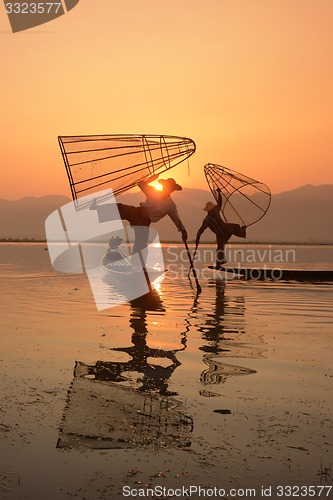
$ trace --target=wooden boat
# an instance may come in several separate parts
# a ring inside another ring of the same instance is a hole
[[[313,270],[291,269],[277,269],[279,268],[272,269],[264,267],[265,268],[241,268],[238,267],[234,268],[223,268],[222,272],[226,272],[229,276],[234,274],[234,277],[241,277],[247,280],[272,280],[293,281],[291,280],[300,281],[319,282],[328,281],[326,282],[333,281],[333,270]]]
[[[164,273],[164,269],[154,268],[146,266],[145,267],[132,263],[130,258],[124,255],[124,254],[119,248],[123,238],[117,237],[110,239],[107,249],[102,259],[102,264],[107,273],[111,283],[116,286],[118,285],[122,286],[126,285],[133,287],[140,285],[140,282],[144,282],[148,279],[150,283],[154,283],[154,281]]]

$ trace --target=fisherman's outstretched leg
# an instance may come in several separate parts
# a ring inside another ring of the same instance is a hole
[[[110,203],[99,205],[97,203],[95,198],[88,209],[93,210],[97,212],[99,223],[122,219],[121,218],[120,211],[117,203]]]
[[[98,217],[100,223],[116,220],[126,220],[132,225],[145,225],[147,219],[142,213],[141,207],[137,207],[120,203],[110,203],[98,205],[94,199],[90,207],[90,210],[96,210]]]
[[[232,234],[239,237],[246,238],[246,226],[240,226],[239,224],[229,223],[225,223],[225,227],[227,231],[228,231]]]

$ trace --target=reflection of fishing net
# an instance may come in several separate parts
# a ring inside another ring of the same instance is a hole
[[[175,166],[192,155],[195,151],[195,144],[191,139],[172,136],[144,135],[117,135],[62,136],[58,138],[70,183],[74,201],[81,196],[107,188],[111,188],[115,194],[121,193],[137,185],[137,183],[148,178],[156,173],[161,173]]]
[[[249,226],[259,221],[266,213],[270,205],[271,199],[271,194],[269,188],[264,184],[237,172],[216,164],[207,164],[204,168],[206,178],[209,186],[216,200],[217,200],[217,188],[221,188],[222,200],[222,215],[225,221],[231,223],[237,223],[241,225]]]
[[[205,355],[203,358],[204,363],[209,367],[201,373],[200,378],[200,382],[205,385],[219,384],[223,383],[230,377],[235,376],[255,374],[256,371],[248,368],[229,364],[225,363],[221,363],[216,360],[217,356],[211,356]]]
[[[127,449],[143,447],[148,448],[187,448],[191,446],[191,435],[193,431],[193,419],[185,413],[185,407],[183,403],[173,398],[162,397],[155,393],[143,393],[115,382],[97,380],[89,372],[89,366],[77,361],[74,372],[75,377],[68,394],[68,398],[57,446],[59,448],[76,448],[115,449],[120,448]]]

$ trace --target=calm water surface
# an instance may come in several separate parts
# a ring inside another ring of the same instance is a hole
[[[177,454],[185,453],[198,464],[204,462],[211,470],[202,476],[216,482],[227,460],[237,476],[237,482],[257,485],[266,478],[266,483],[294,478],[295,481],[319,481],[320,459],[328,466],[332,461],[332,386],[333,283],[266,282],[237,280],[227,281],[206,269],[206,263],[196,262],[203,291],[198,297],[195,292],[195,283],[187,278],[187,263],[182,261],[182,247],[174,246],[165,252],[168,271],[152,295],[99,312],[96,311],[87,279],[82,275],[61,275],[52,270],[44,244],[0,245],[1,300],[4,306],[2,321],[4,332],[24,327],[26,336],[39,334],[40,350],[50,357],[46,343],[61,353],[61,346],[66,344],[66,351],[61,360],[52,359],[55,371],[73,372],[66,395],[58,400],[63,415],[58,423],[57,441],[46,444],[50,458],[55,451],[74,454],[93,449],[151,449],[176,450]],[[297,261],[288,264],[291,268],[333,269],[332,246],[308,247],[293,247]],[[110,423],[111,413],[119,423],[124,420],[127,413],[127,428]],[[268,247],[271,253],[259,258],[262,262],[276,250],[286,251],[284,247]],[[15,459],[7,449],[8,461]]]

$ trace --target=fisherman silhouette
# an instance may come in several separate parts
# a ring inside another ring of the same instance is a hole
[[[146,200],[138,206],[133,206],[121,203],[117,203],[120,219],[128,221],[134,230],[135,234],[135,240],[133,250],[133,254],[143,250],[147,247],[149,234],[149,227],[152,222],[157,222],[168,215],[181,233],[184,243],[187,239],[187,232],[183,224],[180,219],[176,205],[170,196],[173,192],[182,190],[182,187],[171,178],[158,180],[164,189],[160,191],[148,185],[159,177],[156,174],[147,180],[139,182],[138,186],[146,196]],[[96,210],[100,223],[108,221],[112,219],[114,213],[111,209],[111,204],[98,205],[95,198],[90,206],[90,210]]]
[[[222,205],[222,196],[220,188],[216,190],[218,194],[217,203],[207,202],[203,210],[207,212],[207,216],[205,217],[201,226],[197,232],[196,239],[196,249],[198,247],[202,233],[208,228],[216,235],[217,248],[216,255],[216,269],[222,269],[224,264],[226,263],[225,246],[233,234],[234,235],[244,238],[246,237],[246,226],[240,226],[239,224],[227,223],[221,218],[220,212]]]

